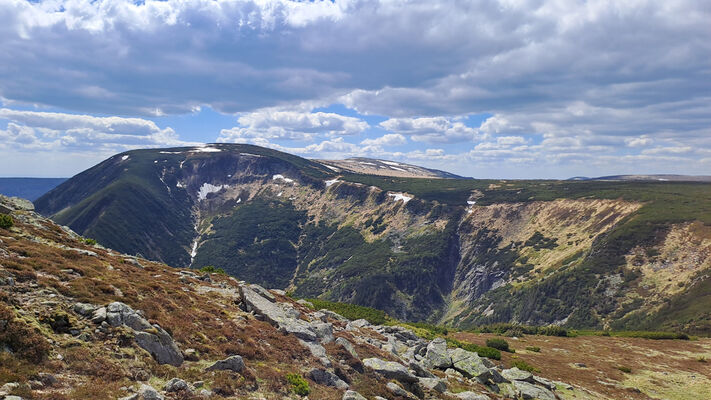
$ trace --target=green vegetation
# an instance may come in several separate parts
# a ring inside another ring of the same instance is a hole
[[[337,313],[350,320],[364,319],[372,324],[376,324],[378,325],[386,323],[388,317],[384,311],[368,307],[348,303],[334,302],[313,298],[305,299],[312,303],[315,309],[326,309]]]
[[[528,351],[536,352],[540,352],[541,348],[537,346],[527,346],[526,349]]]
[[[17,317],[14,310],[10,307],[0,303],[0,348],[8,348],[20,358],[28,361],[37,364],[45,360],[50,350],[50,345],[37,327],[33,327]]]
[[[641,338],[657,340],[690,340],[689,334],[683,333],[665,332],[653,331],[599,331],[581,330],[576,332],[576,334],[582,336],[605,336],[620,337]]]
[[[533,373],[540,372],[540,370],[533,366],[529,364],[526,361],[520,359],[514,360],[513,360],[510,367],[515,367],[521,370],[526,371]]]
[[[701,356],[696,359],[698,362],[705,363],[707,362],[706,358],[703,356]]]
[[[524,246],[532,247],[536,250],[545,249],[552,249],[557,247],[557,239],[549,238],[545,237],[541,232],[537,231],[524,243]]]
[[[626,373],[630,373],[632,372],[631,368],[630,368],[626,366],[619,366],[616,368],[622,372]]]
[[[208,266],[201,267],[198,271],[205,273],[213,273],[225,275],[226,273],[224,269],[222,268],[218,268],[212,265],[206,265]]]
[[[4,214],[0,214],[0,229],[8,229],[14,225],[14,223],[13,219],[10,215]]]
[[[291,386],[293,392],[298,395],[304,396],[310,394],[310,388],[308,383],[301,375],[294,373],[290,373],[286,375],[286,379]]]
[[[568,330],[557,325],[537,326],[517,324],[507,323],[498,323],[494,324],[485,325],[472,329],[471,332],[484,333],[493,333],[501,336],[514,337],[522,337],[526,334],[532,335],[555,336],[559,336],[563,337],[568,336]]]
[[[511,350],[509,346],[509,344],[506,340],[499,338],[492,338],[486,340],[486,346],[489,347],[503,351],[507,352],[511,352]]]
[[[497,360],[501,360],[501,353],[499,350],[489,347],[485,347],[451,338],[445,338],[447,342],[448,346],[452,347],[461,348],[465,350],[477,353],[479,356]]]
[[[212,233],[205,236],[198,253],[193,262],[193,267],[201,267],[214,264],[220,265],[229,275],[270,288],[284,288],[289,284],[297,265],[297,253],[294,243],[299,241],[300,226],[305,220],[305,212],[297,211],[291,203],[258,198],[237,207],[232,213],[217,217],[212,220]]]
[[[83,242],[88,245],[93,246],[97,244],[97,241],[94,239],[88,238],[84,238]]]

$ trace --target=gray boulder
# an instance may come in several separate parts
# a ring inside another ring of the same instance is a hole
[[[340,321],[347,321],[347,319],[339,314],[330,310],[324,309],[322,309],[318,311],[324,314],[329,318]]]
[[[323,385],[335,387],[338,389],[344,390],[348,389],[349,385],[334,374],[322,369],[313,369],[309,372],[309,376],[315,383]]]
[[[460,348],[457,348],[449,351],[449,355],[451,356],[452,364],[454,368],[468,378],[475,378],[482,382],[486,382],[492,375],[481,359],[476,353],[470,352]]]
[[[525,400],[556,400],[555,395],[550,391],[546,389],[524,381],[513,381],[513,384],[518,393],[519,396]]]
[[[377,358],[369,358],[362,361],[365,366],[372,369],[377,373],[389,379],[394,379],[404,383],[413,383],[418,381],[417,377],[410,373],[406,367],[396,362],[385,361]]]
[[[97,309],[97,306],[87,303],[83,303],[79,302],[74,304],[73,307],[74,312],[85,317],[87,317],[91,316],[93,312]]]
[[[516,367],[504,370],[500,373],[503,377],[511,381],[525,381],[530,383],[534,383],[533,376],[530,372],[521,370]]]
[[[335,343],[341,346],[347,350],[354,358],[358,358],[357,352],[351,342],[344,338],[340,337],[336,338]]]
[[[123,324],[135,330],[143,330],[150,329],[152,326],[147,320],[129,306],[121,302],[114,302],[107,305],[106,320],[113,327],[119,326]]]
[[[101,324],[101,322],[105,321],[107,317],[107,309],[104,307],[100,307],[93,311],[93,312],[91,316],[91,321],[96,324]]]
[[[324,344],[329,343],[334,341],[333,330],[332,324],[325,322],[318,322],[310,324],[316,334],[320,342]]]
[[[358,392],[351,390],[347,390],[344,394],[342,398],[342,400],[368,400],[363,396],[358,393]]]
[[[469,391],[464,391],[466,392],[462,392],[454,394],[454,396],[462,400],[491,400],[488,396],[481,394]]]
[[[152,387],[148,385],[144,384],[142,384],[138,392],[142,399],[145,400],[164,400],[164,397],[157,391]]]
[[[346,330],[351,331],[352,331],[358,328],[363,328],[369,326],[370,326],[370,324],[367,320],[363,319],[360,319],[349,322],[346,327]]]
[[[218,361],[206,369],[206,371],[223,370],[230,370],[236,372],[241,372],[245,365],[242,357],[238,355],[234,355],[223,360]]]
[[[254,291],[264,298],[271,302],[276,302],[276,299],[274,295],[268,290],[259,285],[255,284],[252,284],[248,286]]]
[[[448,353],[446,340],[442,338],[436,338],[427,345],[427,348],[425,358],[427,365],[431,368],[445,369],[452,366],[452,360]]]
[[[164,391],[169,392],[177,392],[185,390],[189,390],[189,386],[188,385],[184,380],[177,378],[172,378],[169,382],[168,381],[164,387]]]
[[[447,387],[446,383],[442,380],[437,378],[424,378],[420,377],[418,379],[421,386],[427,389],[435,391],[441,393],[447,392]]]
[[[409,367],[414,373],[417,377],[430,378],[435,378],[435,375],[425,368],[421,363],[417,362],[409,362]]]
[[[398,396],[411,399],[416,398],[404,389],[395,383],[393,382],[388,382],[386,386],[387,389],[392,393],[397,396]]]
[[[159,364],[167,364],[175,366],[179,366],[183,364],[184,359],[177,345],[169,334],[158,325],[154,325],[151,332],[140,331],[135,333],[135,340],[139,346],[150,353]]]
[[[314,342],[307,342],[300,339],[299,338],[299,342],[310,351],[312,355],[318,359],[321,363],[323,365],[328,368],[332,367],[332,363],[328,358],[326,350],[323,346],[318,343]]]

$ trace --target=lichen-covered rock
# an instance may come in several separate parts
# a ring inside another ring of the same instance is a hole
[[[143,384],[140,388],[138,393],[143,400],[164,400],[164,398],[159,392],[149,385]]]
[[[436,376],[433,374],[419,362],[414,361],[409,363],[409,367],[414,373],[417,377],[429,378],[433,378]]]
[[[358,355],[352,343],[346,339],[341,337],[338,337],[335,341],[335,343],[345,348],[348,353],[355,358],[358,358]]]
[[[189,390],[189,386],[188,385],[184,380],[177,378],[172,378],[169,382],[168,381],[164,387],[164,391],[169,392],[176,392],[185,390]]]
[[[358,393],[358,392],[351,390],[347,390],[344,394],[342,398],[342,400],[368,400],[363,396]]]
[[[418,379],[421,386],[427,389],[435,391],[440,393],[444,393],[447,389],[447,385],[443,380],[436,378],[424,378],[420,377]]]
[[[469,391],[464,391],[466,392],[462,392],[454,394],[454,396],[462,400],[490,400],[490,398],[486,395],[473,392]]]
[[[396,362],[385,361],[377,358],[369,358],[362,361],[366,367],[373,369],[377,373],[389,379],[394,379],[406,383],[413,383],[418,381],[417,377],[410,373],[406,367]]]
[[[97,309],[97,306],[87,303],[83,303],[79,302],[74,304],[73,307],[74,312],[85,317],[87,317],[91,316],[93,312]]]
[[[546,389],[524,381],[513,381],[513,384],[519,396],[525,400],[556,400],[555,395],[550,391]]]
[[[504,370],[500,373],[503,377],[511,381],[526,381],[530,383],[534,383],[533,376],[530,372],[521,370],[516,367]]]
[[[312,326],[307,322],[288,315],[284,308],[264,297],[252,288],[253,285],[249,287],[241,285],[240,289],[243,300],[248,311],[256,313],[263,316],[266,321],[277,327],[280,331],[291,334],[300,339],[311,342],[316,341],[318,337]]]
[[[491,376],[489,369],[484,364],[480,357],[476,353],[470,352],[460,348],[457,348],[449,351],[449,355],[451,356],[452,364],[454,368],[468,378],[475,378],[482,382],[487,381]]]
[[[452,366],[452,360],[447,350],[447,344],[444,338],[436,338],[428,344],[425,359],[427,365],[431,368],[445,369]]]

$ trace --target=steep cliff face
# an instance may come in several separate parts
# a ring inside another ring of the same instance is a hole
[[[136,151],[120,154],[73,178],[38,200],[36,208],[56,221],[113,248],[179,266],[197,268],[213,265],[236,277],[268,287],[286,289],[298,296],[349,302],[383,309],[395,317],[467,326],[491,322],[554,323],[577,327],[640,327],[652,324],[710,330],[709,312],[690,303],[689,293],[700,292],[708,282],[709,260],[708,228],[711,224],[711,184],[523,181],[381,177],[345,173],[312,161],[256,146],[219,144],[202,147]],[[687,311],[686,320],[673,319],[669,310]]]

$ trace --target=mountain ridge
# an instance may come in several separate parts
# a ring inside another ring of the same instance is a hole
[[[671,329],[705,332],[711,329],[711,314],[688,302],[689,294],[709,285],[711,206],[711,185],[695,182],[525,181],[391,177],[333,171],[319,163],[272,150],[252,146],[215,144],[199,147],[135,151],[119,154],[66,182],[36,202],[39,211],[110,247],[185,267],[215,265],[242,279],[291,291],[297,295],[349,302],[382,309],[398,318],[470,326],[498,322],[555,323],[578,328],[644,329],[657,323]],[[685,242],[696,244],[684,249],[699,260],[692,264],[674,255],[674,248]]]

